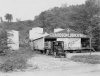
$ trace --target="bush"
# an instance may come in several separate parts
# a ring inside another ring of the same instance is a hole
[[[7,60],[7,61],[0,65],[0,70],[4,72],[8,72],[18,70],[23,70],[27,68],[28,64],[27,65],[27,60],[21,57],[22,58],[18,58],[14,59],[12,58]]]
[[[3,55],[1,59],[5,58],[3,59],[5,59],[1,65],[0,66],[0,71],[5,72],[7,72],[19,70],[24,70],[31,66],[31,63],[30,66],[28,63],[27,65],[27,60],[32,57],[33,57],[33,53],[34,53],[31,49],[29,45],[28,46],[28,43],[26,47],[26,43],[25,46],[24,44],[22,48],[21,46],[19,50],[10,51],[12,50],[6,51],[5,50],[6,54],[4,57]]]
[[[33,57],[33,51],[29,48],[31,47],[24,47],[26,48],[21,48],[18,50],[11,52],[5,56],[2,56],[6,59],[3,63],[3,64],[0,65],[0,71],[5,72],[9,72],[19,70],[24,70],[28,68],[28,67],[32,67],[31,64],[27,64],[27,60],[32,57]]]
[[[3,29],[4,28],[1,29],[0,27],[0,56],[2,56],[7,55],[10,49],[11,48],[7,45],[12,43],[11,42],[11,41],[8,37],[12,34],[6,33],[8,32]]]
[[[82,55],[78,56],[72,56],[71,59],[72,60],[76,62],[80,62],[92,64],[100,64],[100,56],[98,55]]]

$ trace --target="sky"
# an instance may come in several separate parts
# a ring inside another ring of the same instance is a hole
[[[3,20],[6,13],[9,13],[13,15],[14,22],[16,19],[17,18],[21,20],[33,20],[35,16],[39,15],[41,12],[52,8],[55,7],[59,7],[63,4],[67,4],[68,6],[71,5],[82,4],[86,1],[84,0],[0,0],[0,17],[3,17]]]

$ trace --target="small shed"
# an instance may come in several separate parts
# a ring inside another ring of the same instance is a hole
[[[43,34],[43,28],[39,27],[36,27],[32,28],[29,32],[29,39],[33,40],[37,38],[42,34]]]

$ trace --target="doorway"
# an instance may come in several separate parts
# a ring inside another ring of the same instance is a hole
[[[81,38],[82,49],[83,48],[90,48],[90,39],[88,38]]]

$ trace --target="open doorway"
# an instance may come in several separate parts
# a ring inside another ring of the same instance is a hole
[[[90,38],[81,38],[81,42],[82,48],[90,48]]]
[[[49,50],[49,53],[53,53],[52,48],[52,42],[58,40],[55,38],[45,38],[44,42],[45,40],[45,45],[44,43],[45,47],[44,45],[45,51],[44,49],[45,53],[48,53]]]

